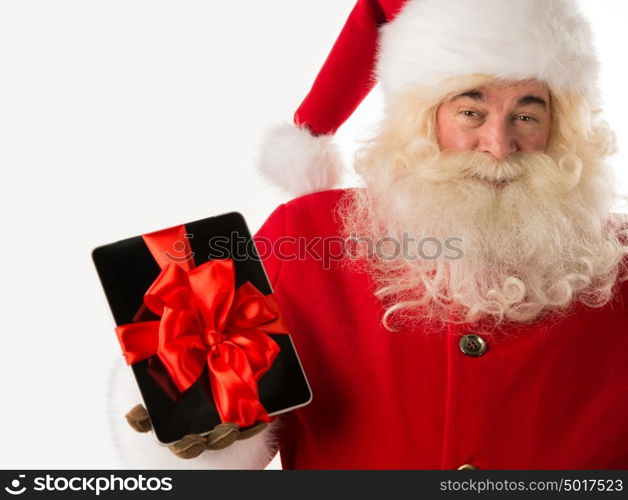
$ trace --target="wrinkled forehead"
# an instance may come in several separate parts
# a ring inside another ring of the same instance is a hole
[[[470,84],[461,91],[452,92],[446,100],[451,101],[464,98],[488,104],[499,102],[506,102],[518,105],[537,105],[548,109],[550,101],[550,92],[549,87],[545,83],[538,80],[529,80],[498,81],[474,85]]]
[[[484,78],[476,78],[470,77],[468,82],[465,84],[464,78],[460,80],[458,85],[448,93],[448,98],[453,99],[459,96],[468,96],[489,100],[492,98],[505,97],[516,97],[528,95],[533,95],[549,102],[550,94],[550,88],[546,83],[539,80],[532,79],[520,80],[507,80]]]

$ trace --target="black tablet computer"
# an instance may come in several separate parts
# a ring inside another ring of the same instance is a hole
[[[175,387],[164,385],[164,372],[157,355],[130,365],[151,420],[155,436],[162,445],[171,444],[189,433],[202,434],[209,432],[221,421],[213,399],[207,367],[195,383],[185,391],[179,393]],[[125,325],[133,322],[160,319],[143,305],[144,294],[162,271],[141,235],[93,249],[92,256],[116,325]],[[177,248],[173,249],[172,259],[193,259],[196,266],[215,259],[233,259],[236,288],[249,281],[265,296],[273,292],[252,238],[242,215],[237,211],[185,224],[185,235],[189,243],[186,255],[177,255]],[[291,338],[288,334],[269,334],[279,347],[280,351],[271,367],[258,381],[259,400],[268,414],[273,416],[308,404],[313,396]]]

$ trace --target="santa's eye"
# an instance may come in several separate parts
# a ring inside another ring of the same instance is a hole
[[[533,122],[538,121],[536,118],[528,115],[518,115],[514,118],[518,121],[525,122]]]
[[[466,117],[475,118],[480,116],[478,112],[470,110],[465,110],[461,111],[461,114]]]

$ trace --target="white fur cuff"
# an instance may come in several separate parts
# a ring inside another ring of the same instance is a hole
[[[133,430],[126,421],[125,414],[134,406],[142,401],[131,372],[120,357],[115,361],[110,378],[108,400],[108,417],[113,443],[122,466],[129,468],[150,469],[264,469],[276,453],[275,433],[278,424],[276,420],[260,433],[248,439],[237,441],[225,449],[213,451],[207,450],[194,459],[182,459],[177,457],[166,447],[159,444],[152,433],[139,433]]]

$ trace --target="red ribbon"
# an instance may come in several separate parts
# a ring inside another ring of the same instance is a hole
[[[215,404],[222,421],[235,423],[242,427],[247,427],[259,421],[267,422],[271,420],[259,400],[257,381],[271,366],[279,352],[279,347],[266,333],[286,333],[277,303],[272,295],[263,295],[252,283],[247,282],[235,290],[234,262],[230,259],[212,260],[193,268],[192,258],[175,263],[154,254],[159,249],[164,253],[165,243],[182,234],[184,226],[143,236],[162,270],[144,296],[144,305],[161,319],[157,321],[145,321],[117,326],[116,331],[128,365],[138,362],[157,354],[178,389],[183,392],[196,382],[207,364]],[[183,247],[178,251],[189,251],[189,247]]]

